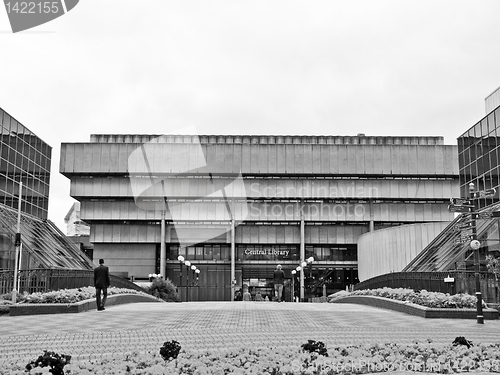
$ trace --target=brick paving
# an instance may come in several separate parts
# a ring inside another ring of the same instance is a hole
[[[476,344],[481,343],[487,344],[500,342],[500,320],[487,320],[483,326],[472,319],[427,319],[389,310],[352,304],[303,303],[243,302],[190,302],[186,303],[140,303],[111,306],[102,312],[90,311],[84,313],[25,316],[0,316],[0,361],[25,363],[48,350],[71,355],[76,359],[100,358],[135,351],[145,352],[149,351],[158,352],[164,341],[177,340],[185,348],[192,350],[221,350],[237,346],[260,347],[298,347],[309,339],[322,341],[329,347],[352,344],[393,342],[408,343],[430,339],[438,343],[451,343],[456,336],[464,336]]]

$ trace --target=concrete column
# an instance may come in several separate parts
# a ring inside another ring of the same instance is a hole
[[[161,240],[160,247],[160,268],[159,273],[165,277],[166,277],[166,253],[165,232],[166,232],[165,225],[166,227],[165,218],[165,211],[161,211],[161,229],[160,242]]]
[[[369,227],[369,231],[372,232],[374,231],[374,218],[373,205],[373,201],[371,198],[369,202],[370,218]]]
[[[235,289],[235,223],[234,219],[235,218],[231,219],[231,301],[234,301]]]
[[[302,264],[305,260],[305,222],[303,214],[303,207],[301,203],[300,212],[300,263]],[[304,267],[301,266],[300,277],[300,301],[303,301],[305,296],[304,293],[304,287],[305,289],[304,280]]]

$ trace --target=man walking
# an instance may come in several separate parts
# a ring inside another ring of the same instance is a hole
[[[104,260],[100,258],[99,262],[99,266],[94,269],[94,283],[96,291],[96,298],[97,310],[101,311],[105,310],[105,305],[107,297],[107,289],[110,285],[110,280],[109,271],[108,267],[104,265]],[[101,292],[103,296],[101,300]]]
[[[285,276],[284,271],[281,270],[282,266],[278,264],[273,274],[274,287],[276,296],[278,302],[281,302],[282,298],[283,287]]]

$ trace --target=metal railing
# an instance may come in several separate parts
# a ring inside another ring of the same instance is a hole
[[[39,292],[46,292],[55,290],[76,288],[94,286],[94,277],[93,270],[63,269],[32,269],[28,270],[21,270],[18,274],[18,293],[26,292],[30,293]],[[13,286],[14,275],[13,271],[0,271],[0,294],[7,294],[12,292]],[[128,280],[114,275],[110,275],[111,286],[121,288],[131,289],[144,292],[144,289]]]
[[[380,275],[359,283],[354,286],[354,290],[370,289],[374,289],[386,287],[393,288],[408,288],[418,290],[424,289],[428,291],[447,293],[453,294],[464,293],[475,295],[476,290],[475,283],[475,271],[451,271],[449,272],[397,272]],[[481,291],[483,296],[483,300],[488,303],[499,303],[498,287],[494,275],[486,272],[480,272]],[[445,282],[445,278],[453,278],[454,282]]]

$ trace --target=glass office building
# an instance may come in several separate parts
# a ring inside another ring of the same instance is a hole
[[[0,148],[0,204],[17,208],[20,182],[23,184],[23,198],[21,208],[22,212],[35,216],[41,219],[47,219],[50,176],[51,147],[34,134],[13,117],[0,108],[0,129],[2,133]]]
[[[51,156],[51,147],[4,110],[0,108],[0,127],[2,134],[0,145],[0,270],[14,270],[15,248],[15,235],[17,231],[19,197],[21,193],[21,202],[20,229],[22,244],[20,269],[46,268],[87,269],[92,269],[93,265],[92,261],[81,253],[79,249],[52,223],[47,219],[48,211]],[[19,191],[22,181],[22,192]]]
[[[474,183],[474,190],[478,195],[475,201],[479,216],[476,222],[477,228],[477,238],[481,244],[479,251],[481,262],[481,271],[486,271],[484,260],[487,254],[498,255],[500,250],[500,242],[499,219],[491,216],[492,212],[500,211],[499,195],[500,187],[500,87],[486,99],[487,115],[458,138],[460,196],[456,198],[470,198],[469,184]],[[456,218],[452,224],[445,230],[416,257],[403,271],[418,271],[422,272],[431,271],[474,270],[473,252],[470,248],[470,241],[466,238],[472,233],[467,224],[471,221],[470,213],[463,213]],[[480,192],[495,188],[497,192],[493,195],[481,196]]]
[[[500,113],[500,107],[497,107],[458,138],[460,175],[460,189],[462,197],[468,197],[469,191],[469,184],[474,182],[476,191],[486,190],[493,188],[500,190]],[[498,191],[494,196],[482,198],[478,200],[479,207],[485,207],[499,201]]]

